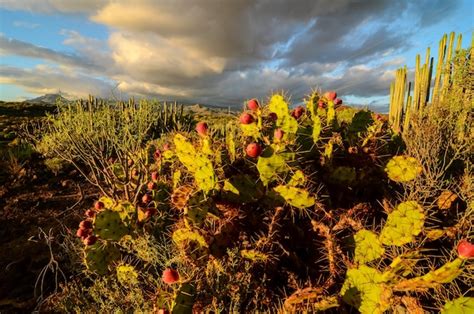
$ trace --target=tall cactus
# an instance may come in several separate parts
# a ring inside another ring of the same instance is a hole
[[[424,64],[421,64],[420,55],[416,55],[415,72],[414,82],[407,82],[406,76],[407,72],[407,67],[401,68],[396,71],[395,80],[391,83],[390,94],[389,121],[394,132],[398,133],[404,129],[409,129],[411,116],[415,115],[423,111],[428,103],[435,104],[441,101],[446,94],[449,87],[454,84],[453,79],[454,75],[451,62],[457,52],[461,49],[462,41],[462,34],[458,35],[455,51],[453,52],[455,37],[455,33],[453,32],[448,36],[446,33],[439,42],[438,57],[433,87],[431,85],[434,64],[433,57],[430,57],[430,47],[427,50]],[[412,84],[413,86],[413,95],[410,95]]]

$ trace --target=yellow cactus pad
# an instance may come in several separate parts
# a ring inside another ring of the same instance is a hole
[[[390,179],[397,182],[407,182],[412,180],[416,178],[422,171],[421,165],[418,160],[412,157],[406,156],[394,156],[386,165],[385,171]]]

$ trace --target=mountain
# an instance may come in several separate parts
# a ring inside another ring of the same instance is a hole
[[[27,100],[24,102],[35,104],[44,104],[55,105],[58,99],[59,100],[62,102],[68,102],[70,101],[59,94],[46,94],[44,95],[33,99]]]

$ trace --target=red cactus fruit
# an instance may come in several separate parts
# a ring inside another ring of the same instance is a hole
[[[276,113],[272,112],[270,112],[268,116],[270,119],[270,120],[274,121],[278,120],[276,119],[278,118]]]
[[[150,190],[150,191],[155,189],[156,187],[156,186],[155,182],[149,182],[147,185],[148,190]]]
[[[165,143],[163,146],[163,150],[166,151],[170,150],[170,148],[171,148],[169,143]]]
[[[134,165],[134,161],[131,159],[129,159],[128,162],[127,161],[129,167],[132,167]]]
[[[254,120],[253,116],[247,113],[243,113],[240,117],[240,123],[243,124],[248,125],[246,124],[250,124],[255,121]]]
[[[84,220],[80,222],[79,227],[82,229],[91,229],[93,226],[91,221],[87,220]]]
[[[325,104],[323,101],[319,101],[318,103],[318,107],[322,109],[324,109],[326,105]]]
[[[252,99],[248,101],[247,106],[250,110],[255,111],[259,109],[259,104],[257,100],[256,99]]]
[[[81,238],[84,238],[90,235],[92,231],[91,229],[87,229],[79,228],[76,233],[77,236]]]
[[[134,168],[133,170],[132,168],[131,175],[133,177],[137,177],[139,175],[139,171],[138,170]]]
[[[280,129],[276,129],[274,132],[274,138],[279,141],[283,138],[284,132],[283,130],[279,128]]]
[[[153,171],[151,174],[151,179],[154,181],[158,181],[159,175],[157,171]]]
[[[338,98],[337,97],[334,101],[335,105],[341,105],[343,103],[342,99]]]
[[[163,273],[162,278],[163,282],[164,282],[167,284],[172,284],[178,281],[179,279],[179,273],[175,270],[171,268],[167,268]]]
[[[154,158],[158,160],[161,159],[162,155],[161,151],[162,150],[158,149],[154,152]]]
[[[158,310],[157,314],[170,314],[169,310],[165,309],[158,309]]]
[[[250,157],[254,158],[259,157],[262,151],[262,147],[259,144],[254,142],[255,143],[250,143],[246,148],[246,154]]]
[[[151,203],[152,197],[148,194],[144,194],[142,198],[142,202],[145,204],[148,204],[150,201]]]
[[[474,258],[474,244],[471,244],[468,240],[464,239],[459,242],[457,247],[458,255],[460,258],[465,259],[469,259]]]
[[[85,217],[90,218],[91,218],[95,217],[96,213],[94,210],[90,209],[89,209],[85,211]]]
[[[208,126],[206,122],[199,122],[198,124],[197,122],[196,129],[197,133],[201,136],[206,136],[208,131]]]
[[[84,245],[89,246],[90,246],[96,243],[97,239],[97,237],[93,235],[90,235],[88,236],[84,239],[83,240]]]
[[[100,210],[104,208],[105,206],[105,204],[103,202],[99,201],[98,201],[94,204],[94,208],[97,210]]]
[[[337,95],[338,94],[334,91],[328,91],[330,92],[326,92],[324,95],[324,97],[328,99],[329,100],[334,101],[336,99]]]
[[[303,114],[305,110],[302,106],[299,106],[293,110],[291,114],[295,119],[299,119]]]

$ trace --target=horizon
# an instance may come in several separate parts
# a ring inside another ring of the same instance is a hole
[[[244,1],[229,2],[196,1],[191,5],[185,1],[140,1],[135,2],[119,1],[26,1],[0,0],[1,27],[0,32],[0,99],[7,101],[20,101],[62,91],[65,98],[82,98],[89,94],[104,98],[121,98],[136,97],[220,106],[240,107],[245,100],[254,97],[264,100],[271,92],[282,90],[288,92],[294,102],[298,102],[314,88],[336,90],[346,103],[365,106],[378,111],[388,109],[388,96],[394,70],[406,64],[410,69],[414,66],[416,53],[424,56],[427,47],[431,47],[431,54],[436,61],[438,42],[444,33],[455,32],[463,35],[463,47],[470,45],[473,29],[474,3],[468,0],[450,1],[258,1],[254,2]]]

